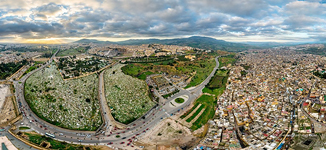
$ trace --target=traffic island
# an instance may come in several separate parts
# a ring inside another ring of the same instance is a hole
[[[169,105],[171,107],[178,107],[186,102],[189,98],[189,96],[187,95],[184,95],[180,96],[170,102]]]

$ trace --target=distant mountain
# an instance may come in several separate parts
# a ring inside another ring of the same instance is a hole
[[[161,44],[170,45],[189,46],[195,48],[205,49],[210,50],[219,50],[230,51],[234,52],[241,51],[253,48],[258,48],[257,46],[253,46],[246,44],[240,43],[236,43],[228,42],[223,40],[219,40],[212,38],[208,37],[192,36],[193,37],[186,38],[166,39],[161,39],[163,40],[157,39],[139,39],[129,40],[118,42],[102,41],[94,40],[84,39],[74,42],[75,43],[90,43],[109,44],[130,45],[152,44]]]
[[[93,39],[83,39],[73,42],[76,43],[91,43],[106,44],[116,44],[114,42],[106,41],[100,41]]]
[[[281,46],[293,46],[301,44],[305,44],[306,43],[298,42],[288,42],[284,43],[272,42],[245,42],[242,44],[247,44],[249,45],[256,46],[264,48],[278,47]]]

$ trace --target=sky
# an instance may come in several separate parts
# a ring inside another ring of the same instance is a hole
[[[326,0],[0,0],[0,42],[21,43],[65,43],[74,41],[85,38],[102,40],[119,41],[128,39],[165,38],[176,38],[194,36],[205,36],[228,41],[237,42],[245,42],[249,41],[258,42],[326,42]]]

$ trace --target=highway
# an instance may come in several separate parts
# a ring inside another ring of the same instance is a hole
[[[50,64],[58,51],[51,57],[50,61],[41,67],[29,73],[23,77],[18,81],[14,81],[14,85],[16,90],[16,95],[19,107],[18,107],[23,114],[23,119],[15,124],[18,126],[24,123],[24,126],[28,126],[32,129],[40,134],[51,133],[55,135],[55,139],[60,141],[64,141],[69,143],[89,145],[93,145],[98,144],[105,145],[109,144],[119,148],[130,149],[134,146],[127,146],[127,143],[131,143],[127,139],[134,141],[137,137],[146,132],[152,128],[162,120],[173,115],[178,112],[187,107],[202,94],[202,90],[214,75],[219,66],[218,60],[219,56],[215,58],[216,62],[216,66],[208,77],[199,85],[189,90],[183,89],[172,97],[167,100],[166,103],[153,109],[144,119],[138,119],[132,123],[128,125],[125,129],[115,129],[113,126],[112,121],[108,113],[109,113],[105,98],[104,90],[103,71],[99,77],[99,86],[100,104],[102,107],[104,118],[103,118],[105,125],[102,129],[107,130],[102,134],[96,135],[95,131],[81,131],[64,129],[46,122],[35,115],[31,110],[24,98],[24,85],[27,78],[34,73],[44,68]],[[177,106],[172,106],[168,104],[177,97],[187,95],[188,99],[184,103]],[[119,138],[115,137],[120,134]],[[122,144],[120,143],[125,142]]]

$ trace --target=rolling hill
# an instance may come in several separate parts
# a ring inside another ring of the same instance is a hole
[[[189,46],[195,48],[205,49],[210,50],[221,50],[235,52],[246,50],[253,48],[257,48],[256,46],[252,46],[247,44],[238,43],[226,42],[228,41],[213,39],[215,38],[196,36],[191,36],[193,37],[186,38],[166,39],[161,39],[163,40],[157,39],[136,39],[117,42],[105,41],[100,41],[92,39],[93,40],[87,39],[82,39],[78,41],[74,42],[75,43],[88,43],[109,44],[130,45],[153,44],[161,44],[170,45]]]

